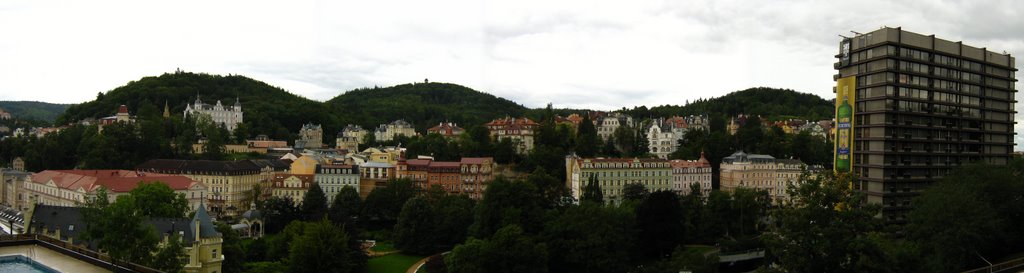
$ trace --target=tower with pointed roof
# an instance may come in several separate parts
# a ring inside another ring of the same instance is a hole
[[[210,273],[221,272],[222,264],[224,260],[222,245],[223,241],[222,234],[217,231],[211,219],[204,206],[200,206],[191,221],[191,225],[190,229],[192,238],[192,245],[187,250],[189,258],[188,263],[184,266],[183,271],[189,273]]]
[[[163,115],[164,118],[168,118],[170,117],[170,113],[167,101],[165,101],[165,105]]]

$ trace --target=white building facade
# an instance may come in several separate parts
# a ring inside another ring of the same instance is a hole
[[[323,190],[328,200],[328,204],[333,204],[334,197],[346,186],[350,186],[354,188],[358,194],[360,179],[359,166],[353,165],[319,165],[316,170],[315,181]]]
[[[228,131],[234,131],[238,124],[243,122],[243,114],[241,105],[237,98],[235,104],[232,106],[223,106],[220,100],[217,101],[215,105],[207,104],[204,103],[197,97],[196,101],[192,104],[186,106],[184,113],[184,117],[188,117],[189,115],[202,114],[209,116],[214,123],[224,125]]]

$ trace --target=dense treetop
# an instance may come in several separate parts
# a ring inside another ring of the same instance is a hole
[[[797,92],[789,89],[780,89],[764,87],[756,87],[730,93],[724,96],[693,101],[685,105],[664,105],[648,108],[644,106],[627,109],[623,108],[624,112],[636,117],[665,117],[675,115],[694,115],[707,114],[713,116],[735,116],[739,114],[754,115],[759,115],[772,120],[778,120],[790,118],[797,118],[811,120],[831,119],[834,115],[834,103],[813,94]]]
[[[445,83],[412,83],[380,88],[381,87],[358,89],[346,92],[326,102],[334,113],[343,113],[353,124],[359,124],[368,129],[380,124],[402,119],[412,122],[418,131],[423,131],[445,121],[457,122],[460,126],[465,128],[472,124],[482,124],[499,117],[510,116],[514,117],[523,115],[527,108],[512,101],[455,84]]]

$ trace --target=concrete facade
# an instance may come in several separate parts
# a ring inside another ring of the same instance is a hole
[[[934,35],[923,35],[896,28],[885,28],[842,40],[834,79],[856,77],[853,126],[852,172],[860,178],[854,187],[867,195],[868,202],[883,205],[883,218],[892,223],[904,223],[911,208],[911,200],[954,168],[971,163],[1008,164],[1014,144],[1014,123],[1016,96],[1015,60],[1013,56],[938,38]]]

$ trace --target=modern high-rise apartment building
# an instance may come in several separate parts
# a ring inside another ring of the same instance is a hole
[[[839,73],[833,79],[837,81],[836,170],[853,172],[860,178],[854,187],[867,194],[868,202],[883,205],[883,218],[892,223],[901,223],[912,208],[911,199],[957,166],[975,163],[1008,164],[1014,146],[1015,58],[1008,54],[990,51],[986,49],[894,28],[885,27],[878,30],[842,40],[835,67]]]

